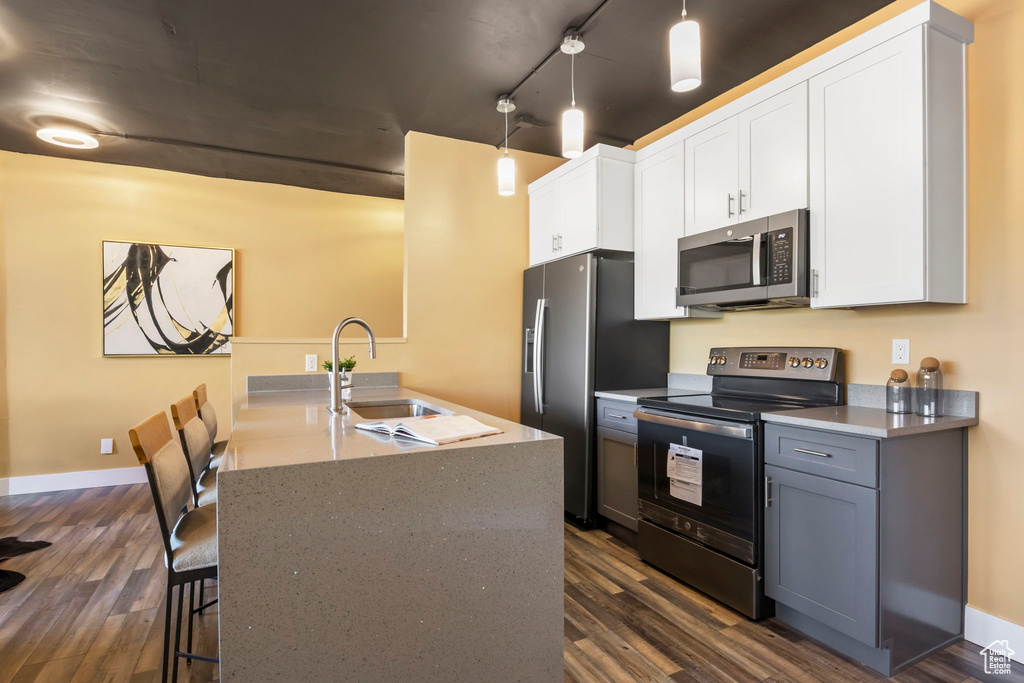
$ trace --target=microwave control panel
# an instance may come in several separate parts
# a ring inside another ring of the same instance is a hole
[[[768,233],[769,268],[768,273],[768,285],[790,284],[793,280],[793,229],[783,229],[773,231]]]

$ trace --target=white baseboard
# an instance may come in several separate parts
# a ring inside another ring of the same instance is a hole
[[[134,467],[18,477],[0,479],[0,496],[47,492],[119,485],[143,483],[148,480],[143,466]]]
[[[1009,621],[989,614],[967,605],[965,612],[965,629],[964,636],[966,640],[979,646],[979,650],[998,640],[1007,640],[1014,653],[1010,658],[1017,662],[1024,663],[1024,626]]]

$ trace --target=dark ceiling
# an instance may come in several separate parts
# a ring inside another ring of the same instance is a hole
[[[682,0],[304,0],[0,0],[0,149],[388,197],[402,197],[404,136],[410,130],[493,144],[500,142],[504,125],[494,106],[498,96],[516,86],[557,46],[566,27],[577,26],[597,11],[584,33],[586,51],[576,58],[577,103],[588,114],[587,146],[600,142],[623,146],[881,8],[892,0],[688,0],[689,16],[702,24],[704,83],[693,92],[673,93],[668,84],[667,32],[679,18]],[[515,97],[517,111],[543,123],[557,123],[569,100],[569,58],[560,52],[523,85]],[[35,129],[72,122],[91,130],[123,134],[129,138],[102,137],[98,150],[64,150],[36,139]],[[557,124],[516,130],[510,147],[557,156],[561,150]]]

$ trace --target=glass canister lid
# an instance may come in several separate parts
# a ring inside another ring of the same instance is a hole
[[[890,383],[901,384],[905,382],[909,379],[909,374],[905,370],[901,369],[896,369],[891,372],[890,377]]]

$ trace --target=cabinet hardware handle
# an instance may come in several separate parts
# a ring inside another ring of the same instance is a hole
[[[622,415],[613,413],[607,413],[607,417],[624,420],[628,419],[627,416]]]
[[[741,216],[745,210],[743,204],[743,200],[746,194],[740,189],[738,197],[738,212]]]
[[[820,457],[827,458],[831,458],[832,456],[831,454],[825,453],[799,448],[794,448],[794,451],[797,452]]]
[[[812,298],[818,298],[819,292],[819,271],[816,269],[812,269]]]
[[[733,204],[735,200],[732,194],[730,193],[728,194],[727,211],[727,217],[734,217]]]
[[[552,246],[551,248],[553,252],[557,251],[557,235],[552,234]]]
[[[563,248],[563,238],[562,234],[558,234],[558,249],[560,252]]]
[[[772,481],[771,477],[766,476],[764,481],[765,491],[765,508],[771,507],[772,500],[771,493],[771,489]]]
[[[634,467],[638,467],[638,443],[634,442],[633,446],[634,454]]]

